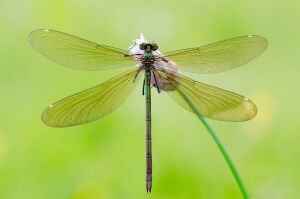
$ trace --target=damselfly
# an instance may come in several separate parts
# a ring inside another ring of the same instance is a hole
[[[164,91],[176,102],[187,110],[193,112],[189,105],[183,99],[179,92],[184,93],[204,117],[225,121],[246,121],[255,117],[257,110],[253,102],[246,98],[237,94],[195,81],[180,74],[181,70],[196,73],[215,73],[232,69],[246,63],[261,54],[267,46],[267,40],[260,36],[242,36],[198,47],[174,51],[163,54],[159,53],[157,44],[148,42],[143,38],[135,40],[135,44],[130,47],[128,51],[104,45],[100,45],[71,35],[56,31],[44,29],[33,31],[29,36],[30,43],[38,52],[55,62],[71,68],[82,70],[102,70],[130,66],[138,66],[97,86],[67,97],[52,104],[45,109],[42,115],[42,121],[47,125],[53,127],[66,127],[84,124],[101,118],[116,109],[126,98],[137,83],[144,71],[144,79],[142,93],[146,99],[146,186],[147,192],[151,192],[152,182],[151,124],[151,88],[155,87],[159,93]]]

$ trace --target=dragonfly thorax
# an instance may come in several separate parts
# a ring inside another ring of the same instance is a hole
[[[152,67],[154,63],[155,58],[153,54],[152,55],[152,51],[145,51],[142,57],[142,65],[147,68],[148,67]]]
[[[144,52],[140,58],[141,60],[142,66],[145,68],[149,68],[153,66],[154,65],[155,57],[153,54],[153,51],[156,51],[158,49],[158,45],[154,43],[148,43],[144,42],[140,44],[139,45],[140,50],[143,50]]]

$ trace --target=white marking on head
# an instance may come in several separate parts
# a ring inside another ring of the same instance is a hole
[[[144,50],[141,50],[140,48],[140,44],[145,43],[149,43],[144,37],[142,33],[141,32],[140,39],[136,39],[132,41],[135,42],[130,46],[128,51],[129,51],[130,54],[134,54],[137,56],[135,57],[140,57],[144,54]],[[157,50],[158,51],[153,51],[153,55],[156,56],[161,56],[161,53]],[[141,63],[138,63],[138,66],[141,66]]]
[[[243,98],[247,101],[250,99],[247,98]]]
[[[248,37],[253,37],[253,35],[248,35]]]
[[[46,32],[49,32],[49,30],[47,29],[43,30]]]
[[[49,104],[49,108],[52,108],[53,107],[52,103],[50,106]]]
[[[144,37],[142,33],[140,35],[140,40],[147,42]]]
[[[140,39],[137,39],[133,40],[134,44],[129,47],[129,52],[132,54],[143,54],[144,52],[144,50],[141,50],[139,46],[140,46],[140,44],[144,43],[148,43],[146,39],[144,37],[142,33],[141,32]]]

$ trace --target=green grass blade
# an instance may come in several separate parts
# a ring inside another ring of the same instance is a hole
[[[181,89],[177,89],[178,92],[190,107],[192,109],[199,119],[203,124],[210,134],[216,143],[226,161],[237,183],[241,192],[242,192],[243,196],[245,199],[249,199],[246,189],[239,174],[230,157],[225,147],[215,132],[209,124],[201,115],[197,109],[188,98]]]

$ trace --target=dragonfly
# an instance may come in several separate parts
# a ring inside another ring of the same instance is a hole
[[[151,193],[152,183],[152,153],[151,130],[151,88],[157,89],[158,93],[165,92],[176,102],[186,110],[194,112],[180,94],[184,93],[191,102],[204,117],[216,120],[227,121],[246,121],[255,117],[257,109],[254,103],[249,99],[238,94],[193,80],[183,75],[181,71],[204,74],[221,72],[233,69],[246,63],[260,55],[267,48],[267,41],[264,37],[256,35],[241,36],[202,46],[173,51],[161,54],[156,43],[147,42],[143,36],[135,41],[128,51],[109,46],[99,44],[65,33],[53,30],[39,29],[30,33],[29,41],[33,48],[42,55],[59,64],[75,69],[93,71],[133,66],[131,69],[99,85],[72,95],[56,102],[47,107],[42,114],[42,122],[51,127],[68,127],[88,123],[104,117],[121,105],[136,85],[144,73],[142,92],[145,96],[146,112],[146,191]]]

